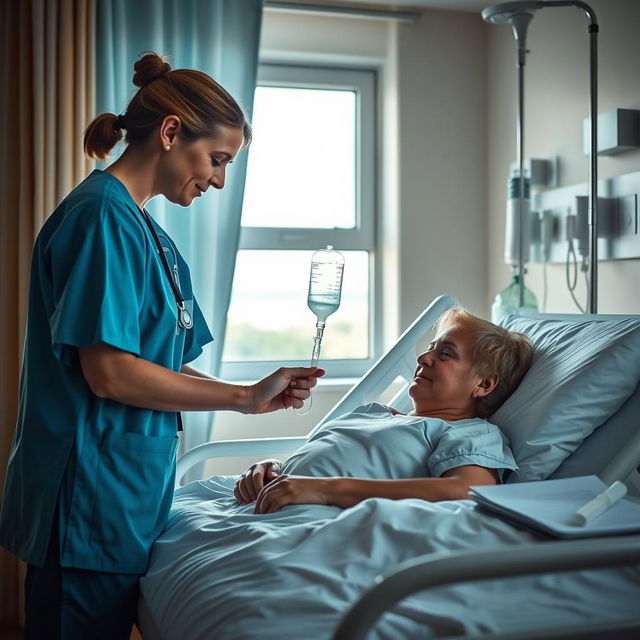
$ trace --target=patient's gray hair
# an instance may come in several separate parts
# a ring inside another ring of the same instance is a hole
[[[492,323],[472,313],[464,307],[456,306],[445,311],[438,319],[434,328],[437,334],[456,324],[469,330],[472,340],[472,357],[475,363],[471,375],[498,375],[497,387],[487,396],[478,399],[478,408],[480,417],[487,418],[497,410],[516,389],[530,366],[533,355],[533,347],[529,338],[524,334],[507,330]]]

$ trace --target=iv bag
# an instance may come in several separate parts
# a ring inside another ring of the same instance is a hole
[[[344,264],[344,258],[340,252],[333,250],[333,246],[329,245],[325,249],[321,249],[313,253],[311,263],[307,304],[309,309],[317,316],[316,331],[310,365],[317,368],[320,355],[321,346],[326,319],[340,307],[341,293]],[[311,409],[313,399],[310,397],[306,410],[303,412],[293,409],[299,415],[307,415]]]
[[[326,249],[321,249],[315,252],[312,256],[307,304],[311,311],[316,315],[319,322],[325,322],[328,316],[335,312],[340,307],[341,293],[344,264],[344,258],[340,252],[334,250],[330,244]]]

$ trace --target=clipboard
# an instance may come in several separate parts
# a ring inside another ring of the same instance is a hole
[[[584,526],[576,525],[573,519],[575,512],[588,501],[603,492],[608,486],[595,475],[501,485],[477,486],[471,487],[468,496],[485,509],[513,523],[548,534],[557,538],[581,538],[640,532],[640,500],[627,495]]]

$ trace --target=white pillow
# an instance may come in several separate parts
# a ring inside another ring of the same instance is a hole
[[[510,475],[508,482],[545,479],[601,424],[618,409],[631,394],[640,380],[640,318],[627,316],[599,321],[546,319],[542,316],[526,317],[509,314],[500,323],[507,329],[524,333],[530,337],[535,347],[533,363],[517,390],[489,420],[499,426],[507,437],[519,468]]]
[[[551,478],[574,477],[593,474],[600,475],[605,469],[613,458],[631,443],[640,426],[640,383],[631,395],[616,412],[595,430],[582,444],[578,449],[571,454],[551,476]]]

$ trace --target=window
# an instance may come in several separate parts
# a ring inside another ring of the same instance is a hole
[[[316,318],[306,305],[311,253],[330,244],[345,256],[341,308],[328,318],[322,346],[321,363],[331,377],[358,376],[373,363],[375,338],[373,294],[375,198],[375,73],[368,71],[276,65],[261,65],[253,112],[254,139],[250,146],[242,218],[241,238],[228,317],[221,375],[228,378],[254,378],[281,364],[308,365],[311,356]]]

